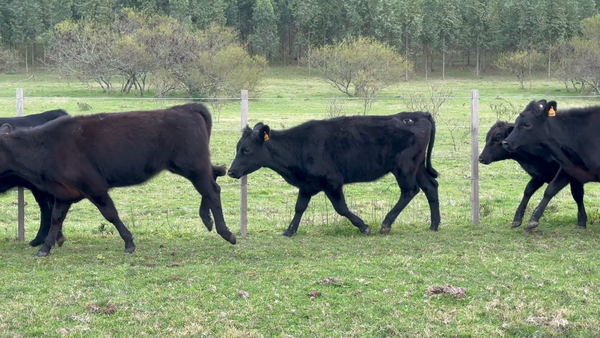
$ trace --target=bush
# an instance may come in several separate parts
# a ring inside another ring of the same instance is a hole
[[[18,71],[19,63],[19,54],[17,50],[11,49],[6,49],[0,48],[0,73],[15,73]]]
[[[498,68],[510,71],[514,75],[516,76],[521,86],[521,89],[524,89],[524,82],[530,70],[541,64],[542,56],[538,51],[532,50],[531,52],[527,51],[519,51],[504,53],[496,60],[495,64]]]
[[[209,30],[199,32],[191,37],[197,47],[195,53],[191,54],[181,62],[173,65],[172,75],[178,79],[190,96],[201,92],[204,98],[214,98],[224,95],[238,95],[240,90],[244,89],[253,90],[262,78],[267,63],[265,58],[261,56],[251,57],[241,43],[237,42],[237,37],[232,29],[213,25]]]
[[[392,48],[372,38],[359,37],[344,40],[334,45],[328,45],[315,50],[303,61],[317,69],[326,82],[348,96],[361,97],[365,100],[364,113],[368,111],[371,103],[380,91],[391,84],[399,81],[407,69],[412,70],[412,64],[401,56]]]

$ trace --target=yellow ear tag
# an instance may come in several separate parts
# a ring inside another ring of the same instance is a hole
[[[269,139],[269,137],[267,133],[265,131],[264,136],[264,141],[268,141]]]
[[[556,112],[553,107],[550,107],[549,111],[548,112],[548,116],[555,116],[556,114]]]

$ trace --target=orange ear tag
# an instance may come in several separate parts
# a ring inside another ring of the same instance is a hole
[[[268,141],[269,139],[269,137],[267,133],[265,131],[264,136],[264,141]]]
[[[556,112],[553,107],[550,107],[550,108],[548,112],[548,116],[556,116]]]

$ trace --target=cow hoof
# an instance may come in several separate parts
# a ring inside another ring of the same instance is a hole
[[[38,252],[36,254],[37,257],[47,257],[49,254],[49,252],[45,252],[41,250],[38,250]]]
[[[388,234],[391,230],[391,227],[381,227],[380,232],[380,234],[384,235]]]
[[[366,235],[370,235],[371,232],[370,227],[366,226],[366,228],[361,230],[360,230],[362,234]]]
[[[576,229],[586,229],[586,225],[578,225],[577,224]]]
[[[209,221],[205,222],[205,225],[207,229],[209,232],[212,231],[214,223],[212,219],[209,219]]]
[[[429,229],[429,231],[436,232],[438,231],[438,226],[431,226]]]
[[[124,252],[130,254],[134,252],[135,250],[135,246],[132,242],[131,245],[126,245],[125,248]]]
[[[539,222],[535,221],[530,221],[528,225],[528,226],[524,229],[529,230],[536,228],[539,224]]]
[[[236,236],[233,234],[232,233],[228,241],[232,244],[236,244]]]
[[[287,230],[281,235],[284,237],[293,237],[291,236],[295,233],[289,230]]]
[[[516,228],[521,226],[522,222],[523,221],[513,221],[511,228]]]
[[[64,243],[66,239],[64,236],[59,238],[56,241],[56,242],[59,247],[63,247],[62,246]]]
[[[30,246],[34,247],[42,245],[44,243],[44,239],[42,239],[36,238],[32,240],[29,244]]]

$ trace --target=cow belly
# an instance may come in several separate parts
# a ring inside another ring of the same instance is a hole
[[[369,182],[377,180],[383,176],[390,172],[390,170],[384,170],[381,168],[376,169],[370,168],[363,168],[358,170],[349,170],[344,173],[344,183],[365,182]]]

